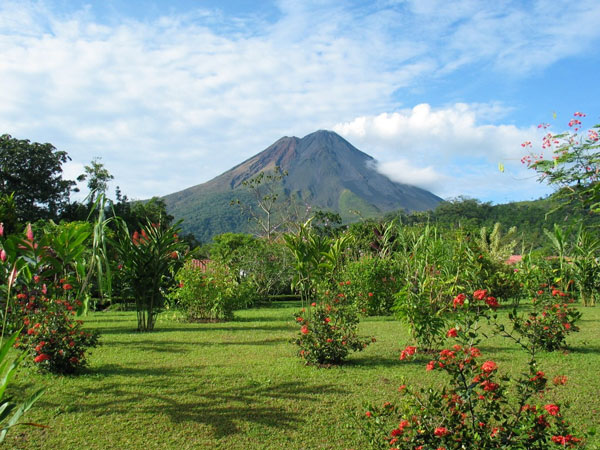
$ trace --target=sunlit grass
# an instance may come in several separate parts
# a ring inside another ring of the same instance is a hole
[[[363,352],[352,354],[345,366],[327,369],[303,366],[290,341],[298,331],[292,316],[298,305],[286,303],[270,307],[237,312],[237,321],[223,323],[189,324],[177,321],[172,313],[163,313],[153,333],[135,333],[136,318],[133,312],[94,313],[86,319],[86,326],[100,331],[102,345],[93,351],[87,371],[78,377],[58,377],[38,374],[32,369],[22,368],[16,379],[16,395],[32,391],[35,386],[46,386],[48,390],[28,414],[25,420],[50,425],[48,429],[20,427],[11,431],[5,444],[7,448],[39,449],[190,449],[194,448],[269,449],[363,448],[350,418],[351,414],[363,411],[363,403],[395,399],[400,383],[440,383],[444,375],[424,371],[426,358],[407,363],[399,361],[398,356],[408,338],[405,327],[390,318],[369,318],[360,323],[361,334],[376,336],[377,342]],[[568,376],[569,384],[554,391],[554,399],[571,403],[565,414],[581,431],[598,423],[600,408],[598,373],[600,365],[600,308],[583,308],[582,331],[569,337],[570,352],[539,355],[540,366],[550,378],[559,374]],[[526,355],[506,339],[496,337],[484,342],[480,347],[486,359],[494,359],[503,371],[519,372],[526,369]]]

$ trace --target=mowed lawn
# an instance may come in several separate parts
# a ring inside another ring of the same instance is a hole
[[[86,326],[101,332],[101,346],[93,350],[86,373],[76,377],[41,375],[29,368],[20,369],[12,392],[21,395],[43,385],[47,391],[27,415],[25,420],[48,425],[47,429],[21,427],[11,430],[5,442],[5,448],[38,449],[358,449],[364,448],[352,418],[364,411],[364,404],[397,399],[397,386],[404,383],[425,385],[442,383],[446,378],[442,372],[425,372],[426,356],[409,363],[399,361],[398,354],[409,338],[405,326],[390,318],[379,317],[364,319],[360,326],[361,334],[376,336],[377,342],[362,352],[352,354],[345,366],[330,368],[304,367],[290,341],[299,332],[292,315],[299,305],[287,303],[237,312],[235,322],[192,324],[179,322],[172,312],[162,314],[153,333],[135,333],[136,321],[135,312],[97,312],[86,317]],[[570,405],[563,412],[580,431],[598,425],[600,414],[600,308],[582,308],[581,332],[569,336],[569,352],[544,353],[539,356],[540,367],[550,379],[559,374],[568,376],[568,384],[554,390],[550,398]],[[482,361],[492,359],[498,363],[501,372],[519,373],[526,369],[526,355],[508,340],[497,337],[481,343]],[[589,441],[588,448],[597,448],[600,438]]]

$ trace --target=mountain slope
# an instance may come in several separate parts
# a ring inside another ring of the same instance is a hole
[[[241,215],[239,209],[229,206],[231,199],[238,199],[251,203],[250,197],[242,183],[262,172],[272,171],[277,165],[288,173],[283,182],[285,194],[295,196],[312,207],[339,212],[346,221],[356,218],[349,210],[358,210],[364,216],[376,216],[394,210],[420,211],[434,208],[442,199],[427,191],[416,187],[394,182],[374,169],[374,158],[357,149],[334,132],[320,130],[310,134],[301,139],[294,137],[283,137],[263,151],[207,182],[164,197],[169,213],[184,220],[184,230],[195,234],[199,239],[206,240],[219,232],[248,230],[247,218]]]

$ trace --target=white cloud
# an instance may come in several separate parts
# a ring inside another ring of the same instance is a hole
[[[437,171],[433,166],[419,167],[415,166],[409,161],[405,159],[385,162],[377,164],[377,170],[391,179],[406,184],[417,186],[434,192],[439,191],[444,189],[444,185],[451,181],[451,177]]]
[[[167,14],[147,20],[115,16],[101,22],[91,6],[71,14],[57,9],[60,2],[41,2],[3,1],[0,5],[0,131],[37,141],[50,142],[73,157],[75,169],[99,155],[125,194],[135,198],[163,195],[207,180],[271,144],[282,135],[301,135],[339,123],[335,128],[366,152],[377,151],[383,168],[407,168],[406,172],[420,173],[421,184],[437,186],[446,164],[473,154],[488,161],[515,158],[514,146],[528,132],[511,125],[485,124],[499,120],[507,110],[497,104],[460,104],[438,109],[423,105],[399,111],[398,97],[404,89],[427,86],[427,82],[471,63],[514,73],[542,68],[561,58],[585,51],[598,41],[600,5],[589,0],[567,5],[539,1],[528,7],[516,1],[500,5],[470,1],[454,2],[388,2],[351,7],[336,1],[279,1],[280,15],[270,23],[257,15],[227,18],[217,11],[195,10],[185,14]],[[567,18],[549,27],[547,20],[550,13]],[[518,27],[527,22],[527,30]]]
[[[463,194],[481,198],[488,198],[496,193],[499,198],[512,195],[521,198],[527,198],[529,193],[535,198],[548,191],[537,185],[520,161],[525,152],[520,144],[527,140],[535,141],[541,132],[535,127],[519,128],[513,125],[500,125],[479,124],[486,118],[503,113],[504,109],[499,105],[477,105],[457,104],[443,108],[433,108],[427,104],[420,104],[411,109],[371,116],[360,116],[348,122],[336,124],[333,129],[360,148],[370,149],[373,156],[379,161],[378,168],[380,172],[399,182],[421,186],[445,198]],[[500,172],[500,165],[504,167],[504,172]]]

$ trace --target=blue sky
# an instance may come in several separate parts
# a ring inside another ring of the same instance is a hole
[[[483,1],[469,0],[293,1],[83,1],[67,0],[23,1],[0,0],[0,132],[19,138],[52,143],[72,157],[64,172],[73,180],[94,157],[101,157],[123,192],[133,199],[171,193],[208,180],[268,146],[283,135],[301,137],[317,129],[332,129],[379,161],[379,170],[397,181],[418,185],[446,198],[464,195],[498,203],[537,198],[549,192],[518,162],[523,154],[520,142],[541,140],[537,124],[548,121],[556,132],[564,129],[575,110],[587,113],[587,126],[599,122],[600,1]]]

